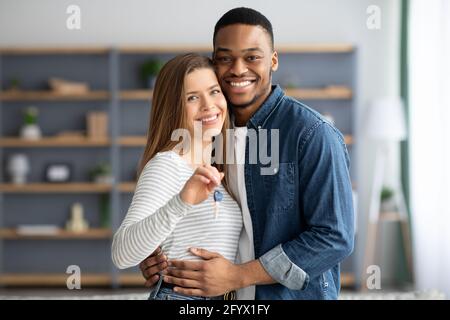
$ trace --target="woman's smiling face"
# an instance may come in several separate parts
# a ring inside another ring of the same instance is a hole
[[[208,68],[201,68],[193,71],[186,75],[184,81],[184,96],[186,109],[188,128],[192,135],[194,131],[194,125],[201,126],[203,135],[203,139],[209,139],[213,136],[218,134],[222,129],[226,116],[227,106],[226,100],[219,85],[218,80],[213,70]]]

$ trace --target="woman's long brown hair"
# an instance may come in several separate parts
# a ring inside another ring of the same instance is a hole
[[[154,89],[147,136],[147,141],[145,149],[139,165],[138,176],[141,174],[146,165],[157,153],[171,150],[180,143],[171,140],[172,132],[177,129],[188,129],[188,125],[186,119],[184,81],[186,76],[190,73],[196,70],[206,68],[214,71],[214,67],[213,62],[208,58],[194,53],[190,53],[175,57],[166,63],[161,70],[157,78]],[[227,111],[221,132],[223,145],[222,147],[223,159],[222,163],[212,163],[217,169],[225,174],[222,184],[230,194],[227,181],[227,170],[225,162],[226,156],[226,142],[227,140],[226,131],[229,127],[229,117]]]

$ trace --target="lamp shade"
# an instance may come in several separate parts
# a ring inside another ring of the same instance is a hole
[[[370,103],[367,115],[366,133],[368,138],[373,140],[388,141],[400,141],[405,139],[407,135],[403,104],[400,98],[394,98],[385,98],[377,99]]]

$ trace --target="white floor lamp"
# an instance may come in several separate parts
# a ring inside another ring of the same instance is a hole
[[[366,275],[367,267],[375,263],[375,256],[379,221],[399,221],[401,225],[403,241],[409,271],[412,276],[412,256],[411,243],[408,214],[399,178],[394,193],[394,199],[397,209],[393,212],[380,212],[381,196],[383,185],[383,180],[386,168],[390,144],[400,142],[406,138],[406,129],[404,111],[402,101],[398,98],[384,98],[373,101],[369,106],[366,130],[367,137],[375,143],[376,149],[374,172],[369,211],[363,274],[363,285]]]

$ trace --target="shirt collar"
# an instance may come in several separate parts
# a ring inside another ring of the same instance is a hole
[[[267,119],[270,115],[278,106],[280,102],[284,95],[283,91],[279,85],[272,85],[271,93],[266,99],[260,107],[253,115],[248,122],[247,127],[252,126],[256,129],[259,127],[263,127]]]

